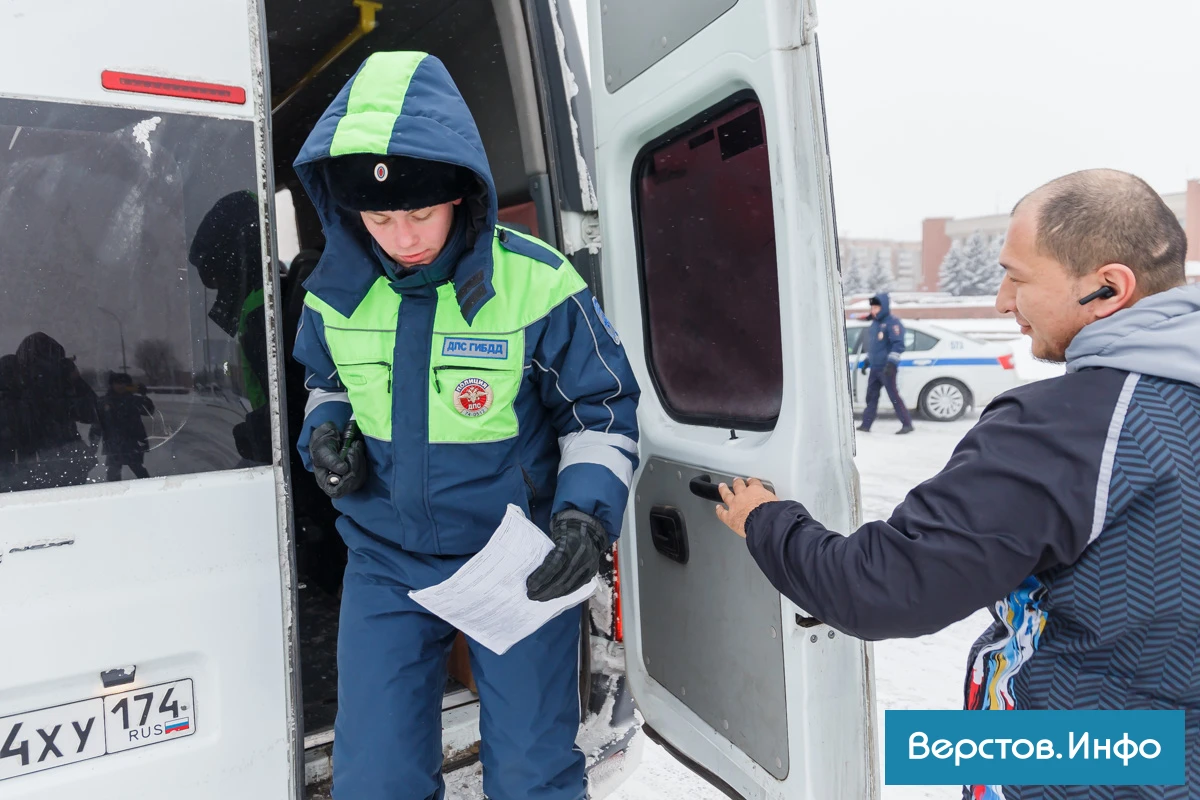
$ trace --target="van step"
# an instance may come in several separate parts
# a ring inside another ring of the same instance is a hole
[[[465,689],[445,696],[443,700],[443,771],[453,771],[476,762],[479,757],[479,713],[477,697]],[[310,792],[316,792],[332,778],[332,751],[335,730],[331,727],[305,736],[305,782]],[[320,800],[328,797],[326,784],[325,795],[310,793],[310,800]]]

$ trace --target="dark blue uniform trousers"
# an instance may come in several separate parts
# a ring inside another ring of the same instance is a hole
[[[888,396],[902,425],[909,426],[913,423],[910,414],[899,394],[896,382],[896,372],[888,370],[886,366],[881,368],[871,367],[866,392],[865,406],[862,418],[863,427],[869,429],[875,418],[882,388],[886,388]]]
[[[410,599],[407,592],[440,583],[469,559],[409,553],[355,531],[343,519],[339,525],[349,548],[341,606],[338,651],[339,687],[333,758],[334,800],[441,800],[446,792],[442,777],[441,706],[447,679],[447,658],[456,631]],[[500,656],[469,640],[470,661],[480,696],[481,754],[484,792],[490,800],[582,800],[586,797],[585,756],[574,746],[580,719],[578,679],[580,635],[579,614],[569,610]]]

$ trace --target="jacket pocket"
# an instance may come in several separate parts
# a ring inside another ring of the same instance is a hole
[[[356,422],[363,435],[384,441],[391,441],[392,405],[392,365],[384,360],[342,364],[338,364],[338,375],[348,394]]]
[[[452,363],[441,363],[432,365],[430,373],[429,408],[429,441],[433,443],[476,443],[506,440],[515,437],[519,431],[515,403],[525,373],[519,363],[514,366],[499,366]]]

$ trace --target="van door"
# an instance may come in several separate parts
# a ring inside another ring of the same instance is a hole
[[[7,798],[294,798],[299,788],[290,620],[292,584],[279,407],[275,283],[268,222],[271,217],[260,10],[254,0],[131,0],[62,4],[11,0],[0,11],[0,549],[0,794]]]
[[[620,546],[622,604],[629,679],[649,732],[737,797],[866,798],[877,796],[870,647],[825,626],[776,592],[757,569],[742,541],[717,522],[717,483],[752,474],[771,482],[782,497],[800,499],[833,529],[848,530],[857,522],[849,392],[831,193],[812,5],[794,0],[593,0],[588,7],[606,304],[641,382],[642,461]]]
[[[865,386],[867,382],[867,376],[863,374],[862,369],[866,364],[866,357],[865,348],[867,327],[846,325],[846,337],[850,375],[852,401],[855,408],[861,407],[865,401]]]

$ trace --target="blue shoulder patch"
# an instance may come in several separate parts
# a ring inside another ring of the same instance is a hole
[[[592,301],[595,313],[602,324],[605,330],[616,345],[621,346],[621,341],[618,333],[603,311],[598,299],[594,295]]]
[[[534,239],[529,238],[501,226],[497,226],[497,237],[502,247],[510,251],[548,265],[556,269],[562,265],[564,258],[548,246]]]

